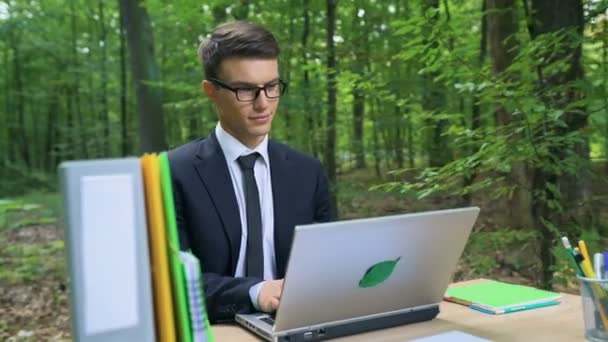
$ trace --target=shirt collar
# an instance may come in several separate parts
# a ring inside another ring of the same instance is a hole
[[[255,148],[251,149],[244,145],[237,139],[223,129],[220,123],[218,122],[215,129],[215,134],[220,145],[228,162],[232,162],[236,161],[238,157],[256,152],[258,152],[266,163],[268,166],[268,135],[267,133],[263,139]]]

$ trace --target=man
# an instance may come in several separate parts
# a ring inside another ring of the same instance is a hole
[[[279,46],[273,34],[262,27],[245,22],[234,22],[218,26],[209,39],[201,44],[199,51],[205,74],[201,89],[215,105],[219,121],[213,132],[206,138],[189,143],[169,152],[174,187],[176,212],[182,250],[189,249],[200,259],[204,275],[207,310],[212,322],[232,321],[236,313],[249,313],[253,311],[275,312],[279,304],[285,272],[295,225],[332,220],[327,179],[318,160],[267,138],[281,96],[288,85],[280,79],[278,67]]]

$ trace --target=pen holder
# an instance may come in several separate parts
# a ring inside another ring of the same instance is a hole
[[[577,276],[580,284],[580,289],[582,301],[582,305],[585,328],[585,338],[589,341],[608,341],[608,290],[608,279],[602,279],[588,278]]]

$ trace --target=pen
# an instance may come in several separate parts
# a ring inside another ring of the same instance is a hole
[[[579,262],[579,265],[583,273],[583,276],[589,278],[596,278],[595,271],[594,273],[593,266],[589,259],[584,258],[584,255],[581,254],[579,248],[574,248],[575,255],[579,256],[575,259]],[[579,260],[581,259],[582,257],[582,261],[578,261]]]
[[[605,252],[601,253],[597,253],[600,254],[601,263],[601,267],[600,272],[598,275],[599,278],[604,280],[608,279],[608,252]],[[605,283],[605,282],[601,284],[602,288],[608,291],[608,283]]]
[[[550,306],[559,304],[561,301],[547,301],[549,302],[544,302],[526,305],[524,305],[508,308],[495,310],[491,310],[481,307],[475,305],[471,305],[470,308],[487,314],[503,314],[521,311],[538,308]]]
[[[548,301],[548,302],[525,305],[511,308],[503,309],[504,313],[508,313],[526,310],[537,308],[545,307],[559,304],[561,302],[557,301]]]
[[[594,270],[593,271],[593,267],[590,261],[586,259],[583,259],[581,263],[579,264],[582,270],[585,277],[590,278],[595,278],[597,277]]]
[[[606,277],[608,273],[608,251],[604,251],[606,252],[603,252],[603,264],[604,270],[603,268],[604,276],[605,277]]]
[[[594,256],[594,269],[598,280],[603,278],[603,255],[600,253],[595,253]]]
[[[583,270],[588,269],[592,271],[592,272],[587,273],[587,277],[594,278],[596,278],[595,272],[593,270],[592,260],[588,252],[586,244],[583,240],[579,240],[578,245],[581,253],[585,260],[582,261],[583,265],[586,264],[583,269]]]
[[[590,256],[587,249],[586,244],[583,239],[578,241],[578,246],[582,254],[585,259],[590,260]]]
[[[582,259],[578,260],[580,257],[580,255],[575,254],[569,241],[567,237],[565,236],[561,238],[563,244],[568,253],[571,257],[575,267],[575,269],[578,275],[583,276],[584,276],[584,274],[580,266],[580,261],[581,263]],[[608,252],[605,253],[608,254]]]

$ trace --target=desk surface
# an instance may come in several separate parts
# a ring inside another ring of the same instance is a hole
[[[435,320],[391,328],[340,338],[332,341],[340,341],[361,342],[365,341],[400,342],[433,335],[443,332],[454,330],[464,331],[476,336],[496,341],[584,341],[584,329],[581,298],[575,295],[563,294],[563,299],[561,304],[554,306],[502,315],[490,315],[478,312],[462,305],[446,302],[442,302],[440,306],[440,313]],[[259,341],[254,335],[236,325],[219,324],[212,326],[216,341]],[[474,280],[476,281],[457,283],[451,286],[457,286],[485,280]]]

